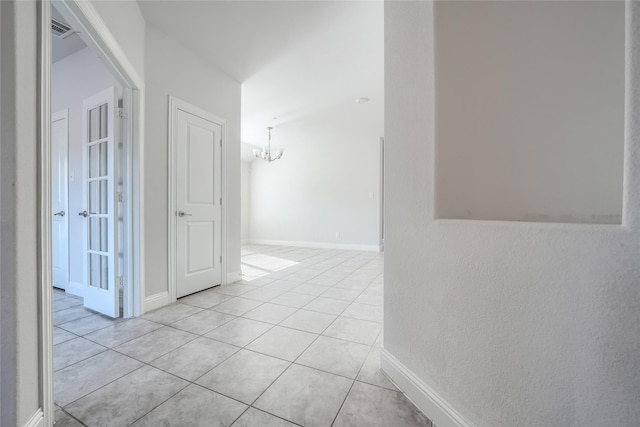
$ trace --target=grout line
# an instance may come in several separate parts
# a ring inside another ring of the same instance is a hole
[[[251,407],[252,406],[247,406],[241,414],[236,418],[233,421],[230,425],[229,427],[233,427],[234,424],[248,411]]]
[[[131,423],[127,425],[130,426],[134,424],[138,421],[143,418],[156,409],[189,387],[192,383],[187,382],[187,384],[185,387],[181,388],[175,393],[145,413],[140,417],[135,420]],[[176,376],[176,377],[181,379],[181,378]],[[148,366],[150,365],[145,365]],[[154,368],[156,367],[151,367]]]
[[[337,419],[347,399],[351,392],[356,381],[355,379],[354,379],[339,408],[334,417],[333,421],[331,422],[331,426],[333,426]]]
[[[363,367],[373,350],[373,346],[371,346],[367,355],[364,359],[353,381],[349,390],[345,396],[345,397],[332,422],[331,425],[332,426],[334,425],[341,411],[353,388],[356,382],[358,377],[359,377]]]

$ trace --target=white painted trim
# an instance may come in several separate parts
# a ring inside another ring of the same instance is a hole
[[[44,412],[42,408],[38,408],[38,409],[27,422],[24,427],[42,427],[45,425]]]
[[[352,250],[374,252],[380,252],[381,248],[380,245],[343,244],[336,243],[318,242],[291,241],[260,239],[249,239],[249,244],[280,246],[286,246],[306,248],[332,249],[343,250]]]
[[[38,201],[39,225],[38,242],[39,285],[40,319],[39,356],[41,381],[39,389],[40,399],[42,406],[30,419],[26,426],[33,426],[54,425],[53,358],[53,297],[51,249],[52,245],[51,202],[51,57],[51,5],[49,0],[44,0],[38,4],[39,24],[39,76],[38,92],[39,114],[38,118],[40,141],[39,145],[37,178],[39,195]]]
[[[413,403],[435,424],[439,427],[471,427],[475,425],[461,414],[450,404],[389,352],[383,348],[381,352],[381,368],[384,372]]]
[[[156,309],[168,305],[170,301],[169,292],[166,291],[144,298],[144,311],[145,313]]]
[[[132,143],[132,168],[128,171],[131,185],[131,207],[132,211],[131,238],[132,253],[131,262],[131,270],[132,274],[130,283],[131,293],[133,300],[133,313],[129,313],[134,317],[144,314],[143,303],[145,292],[145,271],[143,263],[145,259],[145,241],[144,237],[145,223],[145,205],[144,200],[145,188],[144,184],[145,114],[145,96],[143,88],[132,89],[132,112],[137,112],[137,116],[133,116],[131,122],[133,138]]]
[[[169,303],[175,302],[177,298],[176,269],[176,230],[175,223],[176,201],[176,177],[174,128],[178,110],[182,110],[217,124],[221,126],[222,137],[221,160],[221,194],[223,201],[221,208],[221,254],[223,260],[221,264],[221,285],[228,284],[227,266],[228,262],[227,239],[227,208],[228,204],[227,193],[227,121],[209,112],[173,96],[168,95],[168,202],[167,206],[168,250],[168,285]]]

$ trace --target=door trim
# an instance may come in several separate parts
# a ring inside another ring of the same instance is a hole
[[[221,126],[222,130],[221,165],[221,191],[223,202],[221,208],[221,253],[222,257],[221,270],[221,285],[227,284],[227,178],[227,161],[226,157],[227,139],[227,121],[176,97],[169,95],[168,100],[169,109],[168,114],[168,205],[167,213],[168,229],[168,289],[169,303],[175,302],[177,298],[176,268],[176,248],[177,242],[176,233],[175,212],[177,208],[175,195],[177,190],[176,179],[176,154],[174,132],[178,109],[215,123]]]
[[[143,81],[91,3],[81,0],[53,0],[58,10],[72,27],[77,29],[84,42],[101,56],[105,65],[123,87],[131,89],[131,107],[127,125],[132,137],[126,148],[131,157],[124,177],[129,201],[125,214],[130,220],[130,232],[127,241],[130,260],[128,267],[129,286],[125,287],[124,317],[138,316],[142,314],[142,296],[144,292],[144,270],[142,264],[144,257],[144,111],[145,88]],[[38,214],[39,280],[40,296],[39,300],[40,318],[39,355],[41,370],[40,398],[43,414],[43,425],[52,425],[54,420],[53,367],[53,293],[52,289],[50,208],[51,170],[51,62],[52,54],[50,29],[52,0],[43,0],[37,3],[39,33],[38,38],[38,74],[39,132],[40,140],[38,165]]]
[[[39,104],[40,144],[38,156],[39,168],[38,184],[40,193],[38,198],[39,224],[38,242],[39,254],[40,319],[41,324],[39,341],[41,380],[39,392],[42,412],[42,425],[53,425],[54,420],[53,361],[53,295],[51,246],[52,242],[52,227],[50,214],[51,198],[51,68],[52,56],[50,22],[51,24],[51,5],[49,0],[45,0],[38,3],[39,33],[39,71],[38,100]]]

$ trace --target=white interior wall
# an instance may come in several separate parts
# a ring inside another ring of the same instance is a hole
[[[236,82],[151,25],[146,26],[145,78],[146,89],[145,146],[145,237],[146,297],[168,292],[167,265],[168,247],[167,232],[168,134],[168,96],[171,95],[227,120],[227,139],[226,156],[228,196],[226,202],[228,214],[227,233],[228,238],[227,257],[228,274],[240,276],[241,203],[240,178],[240,84]]]
[[[367,130],[346,131],[342,128],[334,128],[329,124],[316,123],[312,126],[275,127],[272,132],[272,149],[284,148],[285,152],[282,158],[270,164],[259,159],[252,161],[250,230],[252,241],[318,245],[378,250],[380,241],[379,230],[379,176],[380,170],[379,135]],[[265,146],[267,134],[265,129]]]
[[[115,39],[127,60],[132,64],[140,77],[144,76],[145,64],[145,21],[136,1],[98,0],[90,0],[90,2]]]
[[[241,243],[248,243],[250,236],[250,214],[251,210],[250,208],[251,204],[250,197],[250,186],[251,162],[242,161],[241,164]]]
[[[441,218],[542,221],[581,223],[620,223],[622,212],[622,178],[624,124],[624,2],[591,2],[588,7],[570,2],[475,2],[436,2],[436,105],[438,117],[436,128],[436,215]]]
[[[112,86],[120,86],[107,70],[103,63],[90,48],[86,48],[52,64],[52,113],[68,108],[69,146],[69,209],[67,213],[69,224],[69,281],[83,287],[85,283],[83,276],[83,261],[84,241],[83,226],[86,219],[76,214],[86,209],[84,198],[83,179],[83,148],[82,143],[83,115],[82,111],[84,99]]]
[[[640,2],[626,2],[628,17],[626,113],[623,226],[483,221],[434,220],[434,165],[436,113],[435,106],[433,4],[429,2],[389,2],[385,3],[385,128],[386,132],[385,351],[416,376],[412,378],[434,391],[475,426],[551,425],[572,426],[597,425],[635,426],[640,418],[640,289],[637,282],[640,275],[640,97]],[[428,412],[438,426],[451,425],[441,411]],[[570,2],[578,12],[591,3]],[[425,396],[412,389],[415,402]],[[403,377],[395,371],[396,381]]]

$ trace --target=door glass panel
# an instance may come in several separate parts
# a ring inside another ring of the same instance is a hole
[[[89,217],[89,250],[95,251],[106,252],[108,251],[108,218],[93,217]]]
[[[94,178],[99,176],[99,168],[98,166],[100,161],[99,156],[100,155],[99,148],[99,144],[95,145],[89,145],[89,178]]]
[[[107,126],[108,124],[107,104],[103,104],[99,107],[100,113],[100,132],[99,136],[102,140],[102,138],[107,138],[108,136]]]
[[[100,255],[96,254],[89,254],[90,261],[89,262],[89,285],[96,288],[108,290],[108,260],[107,256]]]
[[[103,142],[92,145],[89,146],[89,178],[104,177],[108,176],[108,141]]]
[[[100,160],[98,166],[98,170],[99,176],[105,177],[108,176],[108,150],[107,152],[108,144],[106,141],[99,144]]]
[[[89,214],[108,214],[108,202],[107,198],[108,194],[107,187],[107,179],[98,179],[100,180],[89,181]]]
[[[98,139],[98,132],[99,128],[98,123],[98,108],[94,108],[89,111],[88,129],[88,137],[89,143]]]

